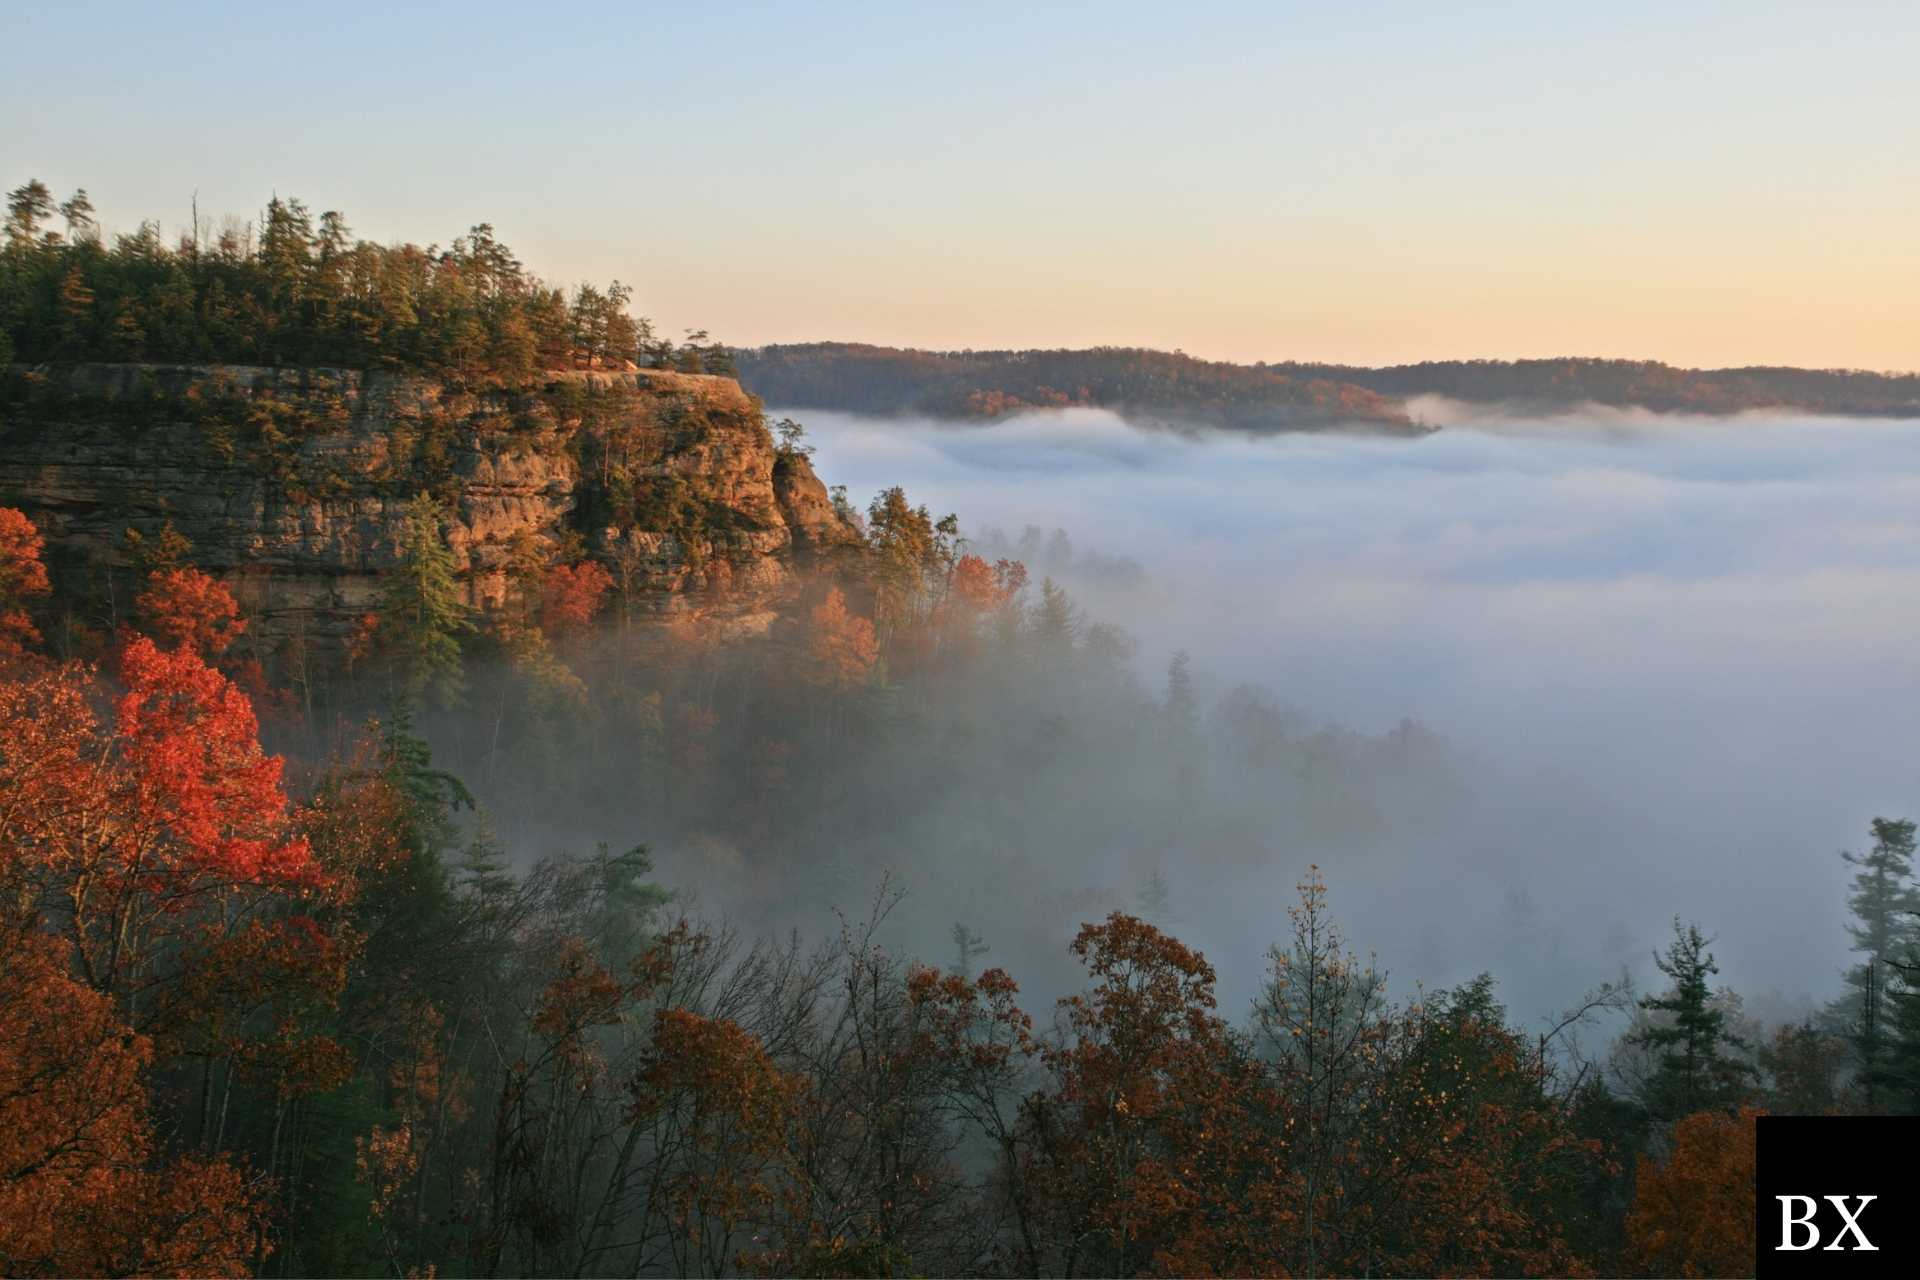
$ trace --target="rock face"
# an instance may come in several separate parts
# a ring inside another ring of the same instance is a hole
[[[633,617],[701,617],[730,635],[764,631],[797,592],[796,568],[858,544],[804,458],[778,455],[756,402],[729,379],[650,370],[561,373],[536,392],[475,392],[401,373],[217,366],[81,365],[7,372],[0,404],[0,504],[20,506],[40,525],[62,594],[81,601],[92,626],[123,612],[139,568],[171,529],[191,544],[190,561],[227,580],[247,612],[260,657],[338,657],[378,599],[403,505],[423,490],[440,502],[444,532],[478,610],[499,608],[514,577],[585,552],[608,565]]]

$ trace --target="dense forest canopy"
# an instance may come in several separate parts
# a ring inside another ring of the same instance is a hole
[[[331,210],[315,215],[298,199],[273,197],[257,220],[224,219],[216,228],[197,223],[170,245],[153,220],[106,243],[88,193],[81,189],[59,204],[37,179],[10,191],[0,265],[0,365],[8,361],[147,361],[403,368],[430,371],[473,384],[522,387],[544,370],[638,365],[720,373],[732,371],[726,351],[697,332],[677,344],[655,336],[649,321],[630,315],[631,288],[618,281],[563,290],[530,274],[485,222],[440,246],[384,245],[355,238],[343,214]]]
[[[514,612],[542,642],[477,661],[425,521],[391,599],[397,639],[334,690],[334,711],[393,688],[421,698],[440,757],[406,713],[330,732],[333,748],[290,763],[260,747],[263,728],[296,746],[324,725],[269,691],[249,696],[229,652],[246,624],[220,585],[185,567],[153,570],[107,671],[60,659],[37,629],[52,604],[32,522],[0,509],[0,1024],[0,1256],[12,1274],[815,1274],[1748,1274],[1753,1264],[1753,1126],[1758,1111],[1914,1110],[1918,965],[1864,956],[1883,978],[1818,1021],[1763,1028],[1714,979],[1712,936],[1678,922],[1651,993],[1601,982],[1539,1030],[1513,1022],[1489,976],[1403,999],[1345,942],[1323,874],[1308,867],[1245,1009],[1223,1009],[1213,963],[1174,935],[1204,843],[1237,838],[1205,817],[1232,787],[1289,793],[1274,811],[1317,826],[1324,847],[1388,793],[1428,820],[1454,770],[1443,743],[1409,725],[1372,743],[1303,727],[1255,690],[1205,704],[1181,655],[1152,694],[1123,669],[1125,638],[1085,618],[1056,586],[966,553],[946,523],[889,490],[865,512],[875,594],[856,603],[827,586],[773,666],[690,641],[668,662],[636,664],[624,626],[596,626],[612,583],[548,576]],[[947,823],[1007,877],[1034,877],[999,842],[1044,815],[1043,791],[1086,794],[1085,743],[1116,739],[1140,753],[1131,782],[1166,819],[1145,837],[1188,861],[1144,878],[1132,903],[1089,891],[1036,905],[1081,924],[1058,959],[1073,977],[1049,1019],[1015,974],[1016,918],[983,899],[932,948],[895,941],[900,889],[797,854],[840,842],[935,841]],[[513,827],[560,830],[559,814],[653,814],[660,831],[703,830],[712,875],[776,899],[843,905],[840,929],[821,942],[702,921],[641,848],[529,856],[460,778],[471,777]],[[1912,959],[1912,823],[1881,821],[1854,885],[1862,937]],[[1577,1031],[1625,1019],[1611,1051],[1584,1051]],[[886,818],[900,808],[926,815],[918,834]],[[955,756],[964,735],[990,735],[994,748]],[[433,653],[406,639],[424,628],[452,647]],[[412,607],[442,596],[440,621]]]
[[[1239,365],[1144,349],[937,352],[825,342],[736,350],[742,380],[772,405],[878,414],[914,414],[957,419],[996,417],[1025,410],[1085,405],[1106,408],[1137,418],[1253,430],[1308,429],[1332,425],[1408,427],[1421,417],[1415,397],[1435,396],[1529,412],[1555,412],[1592,404],[1670,412],[1728,414],[1760,409],[1884,416],[1920,416],[1920,375],[1765,367],[1713,370],[1678,369],[1658,362],[1579,358],[1509,361],[1448,361],[1379,368],[1286,362]]]
[[[1769,1027],[1716,983],[1711,936],[1679,921],[1648,993],[1602,981],[1539,1027],[1511,1017],[1491,976],[1403,996],[1346,942],[1323,874],[1307,868],[1261,972],[1227,976],[1178,936],[1200,907],[1188,876],[1286,837],[1339,856],[1382,826],[1430,832],[1461,800],[1464,761],[1416,725],[1373,739],[1305,724],[1258,688],[1205,698],[1183,654],[1153,691],[1131,675],[1126,636],[1088,619],[1057,585],[969,552],[948,522],[888,490],[862,516],[871,576],[858,591],[824,583],[771,660],[686,632],[672,652],[642,658],[609,578],[569,567],[530,577],[481,628],[458,599],[424,499],[367,653],[309,707],[280,696],[233,654],[247,623],[222,585],[190,567],[157,565],[125,616],[108,666],[63,659],[37,530],[0,508],[0,1237],[9,1274],[580,1275],[1750,1274],[1755,1115],[1920,1109],[1920,949],[1912,921],[1914,825],[1877,821],[1853,883],[1862,979],[1820,1016]],[[1080,814],[1145,871],[1131,895],[1071,882]],[[690,891],[729,888],[733,922],[702,916]],[[1042,916],[1073,934],[1050,958],[1026,934]],[[840,912],[821,941],[773,925]],[[596,820],[620,842],[566,848]],[[631,844],[639,827],[672,851],[670,864]],[[1236,1009],[1221,999],[1229,976],[1254,996]],[[1619,1032],[1596,1053],[1580,1029]]]

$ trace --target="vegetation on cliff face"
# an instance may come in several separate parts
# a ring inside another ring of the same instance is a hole
[[[49,541],[62,653],[97,657],[121,624],[159,546],[177,539],[171,559],[216,573],[241,596],[255,622],[243,645],[272,674],[307,689],[362,643],[363,617],[379,607],[422,494],[431,499],[464,603],[485,618],[516,601],[536,597],[547,570],[595,564],[613,581],[622,618],[652,618],[684,608],[726,619],[768,614],[793,594],[798,564],[856,539],[800,452],[777,446],[756,402],[729,379],[663,370],[553,372],[526,389],[467,387],[441,376],[393,371],[225,366],[16,364],[0,376],[0,499],[28,511]]]
[[[309,365],[426,370],[476,385],[525,386],[554,369],[636,365],[718,374],[732,371],[726,351],[697,333],[677,344],[655,336],[647,320],[630,315],[631,288],[615,280],[604,288],[583,284],[569,292],[533,276],[483,222],[444,246],[384,245],[354,238],[343,214],[330,210],[315,216],[299,199],[272,198],[257,221],[225,220],[216,230],[197,225],[170,246],[152,221],[106,245],[84,190],[57,205],[46,186],[34,179],[8,193],[5,248],[0,248],[0,361],[92,361]]]
[[[1762,409],[1877,416],[1920,416],[1920,375],[1762,367],[1715,370],[1680,369],[1652,361],[1581,359],[1434,362],[1384,368],[1283,362],[1239,365],[1150,350],[1124,349],[932,352],[843,343],[812,343],[739,350],[736,356],[743,382],[775,406],[964,419],[1079,405],[1103,407],[1137,419],[1258,431],[1310,429],[1340,424],[1407,428],[1419,414],[1407,402],[1428,394],[1526,412],[1556,412],[1593,404],[1667,412],[1726,414]]]

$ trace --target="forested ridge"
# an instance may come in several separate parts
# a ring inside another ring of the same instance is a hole
[[[1241,365],[1152,350],[1127,348],[938,352],[824,342],[739,349],[734,354],[743,382],[773,405],[879,414],[914,414],[957,419],[994,418],[1026,410],[1082,406],[1106,408],[1137,418],[1259,431],[1346,425],[1401,427],[1419,424],[1420,407],[1408,402],[1429,395],[1526,412],[1558,412],[1594,405],[1714,416],[1761,410],[1872,416],[1920,416],[1920,374],[1766,367],[1707,370],[1678,368],[1655,361],[1581,358],[1428,362],[1382,368],[1289,362]]]
[[[524,387],[546,370],[636,365],[730,374],[726,349],[695,332],[676,343],[655,335],[649,322],[628,312],[633,290],[619,281],[564,289],[531,275],[484,222],[442,246],[386,245],[355,238],[344,214],[331,210],[315,214],[298,198],[272,198],[256,219],[200,220],[170,243],[155,220],[106,242],[89,195],[81,189],[59,203],[45,184],[32,180],[8,192],[5,256],[0,259],[0,360],[218,363],[420,369],[481,386]]]
[[[0,504],[0,1270],[10,1275],[1750,1275],[1756,1114],[1920,1111],[1920,922],[1912,822],[1878,819],[1845,864],[1859,965],[1819,1013],[1774,1026],[1718,982],[1710,925],[1676,919],[1647,991],[1605,972],[1557,993],[1547,1022],[1508,1013],[1524,970],[1424,989],[1368,959],[1366,922],[1339,923],[1343,889],[1383,833],[1414,844],[1473,802],[1471,759],[1417,723],[1371,736],[1313,722],[1254,685],[1212,691],[1184,653],[1143,682],[1133,640],[1004,548],[983,549],[899,488],[833,504],[850,543],[756,643],[726,643],[699,615],[656,617],[654,590],[578,548],[510,559],[499,600],[477,609],[445,532],[447,498],[428,484],[402,499],[379,592],[338,663],[292,682],[246,647],[254,620],[179,529],[135,530],[97,591],[65,591],[33,518]],[[48,229],[32,187],[0,259],[17,359],[49,365],[97,355],[130,313],[151,359],[398,362],[460,385],[507,387],[534,365],[710,358],[609,339],[529,277],[468,292],[475,239],[405,287],[414,320],[368,336],[352,303],[277,289],[267,238],[208,266],[197,243],[157,251],[184,304],[171,337],[154,339],[147,287],[108,287],[147,248]],[[1238,873],[1285,856],[1301,867],[1295,897],[1271,906],[1271,949],[1256,974],[1224,973],[1182,938],[1210,907],[1203,872]],[[537,313],[553,326],[527,365],[485,354]],[[780,423],[779,466],[805,459],[805,430]],[[291,278],[312,281],[328,253],[308,238]],[[233,466],[292,465],[290,453],[237,451]],[[1492,892],[1510,861],[1462,865]],[[253,299],[227,330],[213,301]],[[68,279],[91,300],[62,313]],[[118,406],[105,428],[141,428]]]
[[[1214,423],[1252,431],[1364,425],[1390,430],[1410,430],[1413,424],[1400,406],[1354,382],[1316,374],[1199,360],[1183,354],[1133,349],[932,352],[843,343],[814,343],[738,349],[732,353],[743,383],[773,405],[950,418],[994,418],[1026,410],[1097,406],[1170,423]]]

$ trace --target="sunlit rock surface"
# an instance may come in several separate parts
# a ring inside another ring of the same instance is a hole
[[[442,528],[477,610],[497,609],[513,575],[584,552],[608,565],[632,620],[706,620],[720,636],[764,632],[799,592],[796,569],[859,543],[804,458],[778,457],[757,402],[730,379],[653,370],[556,373],[543,388],[524,392],[470,391],[412,374],[322,369],[91,364],[10,371],[10,395],[0,407],[0,502],[21,506],[42,527],[63,590],[90,598],[93,613],[111,614],[139,560],[129,529],[151,548],[168,524],[191,543],[191,561],[227,580],[247,611],[262,654],[338,655],[379,598],[382,575],[395,564],[394,536],[404,503],[423,490],[436,496],[447,516]]]

